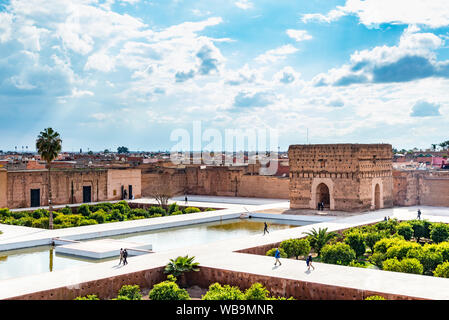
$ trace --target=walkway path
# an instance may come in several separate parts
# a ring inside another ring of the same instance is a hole
[[[257,235],[159,252],[153,254],[128,258],[129,263],[126,267],[117,268],[116,261],[112,261],[31,276],[0,281],[0,300],[38,291],[72,285],[98,279],[164,266],[170,259],[180,255],[187,255],[195,256],[202,266],[305,281],[359,289],[411,296],[428,299],[449,299],[449,279],[368,269],[347,267],[319,263],[315,263],[316,270],[307,273],[304,261],[288,259],[282,259],[282,267],[273,268],[273,258],[264,256],[245,254],[234,252],[237,250],[279,242],[288,238],[298,237],[311,228],[326,227],[331,231],[381,221],[386,215],[391,218],[410,219],[416,218],[417,207],[385,209],[350,217],[346,217],[295,228],[273,231],[266,235]],[[440,221],[449,222],[449,208],[421,207],[422,218],[432,221]],[[275,208],[276,203],[260,205],[257,209]],[[286,204],[280,203],[281,207]]]

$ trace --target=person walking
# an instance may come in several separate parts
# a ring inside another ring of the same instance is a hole
[[[120,251],[120,257],[119,266],[122,264],[123,260],[123,248],[121,248]]]
[[[312,264],[312,256],[310,252],[307,258],[306,263],[308,267],[308,271],[310,270],[310,266],[311,268],[312,266],[313,270],[315,269],[313,265]]]
[[[269,233],[268,228],[268,226],[266,222],[264,222],[264,236],[265,234],[265,233]]]
[[[421,216],[421,212],[419,208],[417,214],[418,221],[419,219],[420,221]]]
[[[188,202],[188,199],[186,195],[185,197],[185,204],[189,203]]]
[[[321,211],[325,210],[324,209],[324,202],[321,202]]]
[[[276,248],[275,255],[275,265],[274,263],[275,267],[279,261],[279,265],[281,265],[281,263],[279,259],[280,257],[280,253],[279,248]]]
[[[124,249],[123,254],[123,265],[127,265],[128,264],[127,259],[128,253],[126,249]]]

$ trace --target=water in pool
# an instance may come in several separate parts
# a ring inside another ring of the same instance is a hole
[[[107,238],[124,239],[130,241],[146,243],[151,243],[154,251],[158,252],[170,249],[234,238],[257,234],[263,234],[264,222],[267,221],[268,225],[268,231],[272,231],[295,227],[308,224],[306,222],[273,220],[253,219],[235,219],[199,224],[188,226],[164,229],[152,231],[114,236]],[[116,258],[97,260],[85,259],[67,255],[55,254],[54,249],[50,246],[40,246],[31,248],[0,252],[0,280],[53,271],[116,259]]]

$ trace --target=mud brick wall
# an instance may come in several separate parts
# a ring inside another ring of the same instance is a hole
[[[258,282],[265,286],[273,296],[279,296],[287,298],[292,297],[298,300],[363,300],[367,297],[373,295],[380,295],[389,300],[415,300],[416,298],[403,295],[389,294],[366,290],[314,283],[312,282],[266,276],[206,267],[200,267],[200,272],[191,272],[187,274],[187,283],[190,285],[197,285],[203,288],[208,288],[211,283],[218,282],[223,285],[228,284],[233,286],[237,286],[242,290],[249,288],[253,283]]]
[[[387,144],[321,144],[319,145],[291,145],[289,149],[290,181],[290,205],[292,209],[304,209],[308,208],[316,209],[318,201],[318,185],[324,184],[329,188],[330,210],[355,211],[362,211],[384,207],[389,207],[393,206],[392,153],[391,145]],[[379,185],[381,190],[377,199],[374,191],[375,185]],[[381,203],[377,207],[376,203]]]
[[[115,298],[120,288],[124,285],[138,285],[142,288],[151,288],[156,284],[166,280],[166,276],[163,271],[164,267],[158,267],[160,268],[151,269],[102,279],[81,283],[73,287],[62,287],[33,293],[12,298],[11,300],[72,300],[77,297],[93,294],[97,295],[101,299],[108,299]]]

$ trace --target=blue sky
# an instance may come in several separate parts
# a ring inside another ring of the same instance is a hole
[[[176,142],[170,140],[170,134],[177,129],[192,130],[193,121],[201,121],[203,129],[276,129],[279,134],[279,146],[285,150],[289,144],[306,143],[308,130],[310,143],[389,143],[398,148],[426,147],[449,139],[447,127],[448,119],[449,52],[447,42],[449,35],[449,8],[444,0],[423,1],[415,0],[343,0],[273,1],[251,0],[72,0],[12,0],[0,2],[0,150],[12,150],[26,146],[33,151],[36,136],[43,128],[51,126],[62,135],[64,150],[101,150],[124,145],[133,150],[169,150]]]

